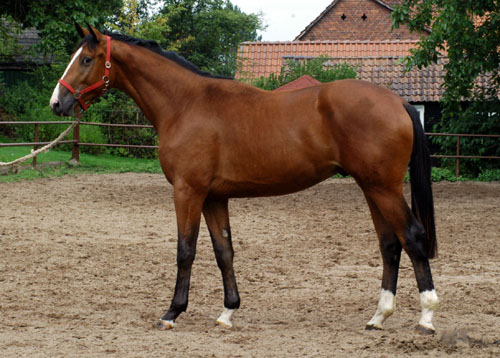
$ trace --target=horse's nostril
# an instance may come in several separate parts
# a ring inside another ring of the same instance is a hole
[[[61,113],[60,106],[59,102],[57,101],[56,101],[52,103],[52,109],[55,114],[59,114]]]

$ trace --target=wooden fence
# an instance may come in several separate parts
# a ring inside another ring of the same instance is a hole
[[[151,125],[115,124],[81,122],[75,128],[73,132],[73,139],[59,142],[61,144],[72,144],[72,158],[79,162],[79,157],[80,147],[85,146],[117,147],[130,148],[158,149],[158,146],[144,145],[134,145],[115,143],[111,144],[97,143],[88,143],[80,142],[79,131],[79,127],[83,125],[107,127],[132,128],[155,128]],[[500,156],[481,156],[461,155],[460,142],[461,138],[471,137],[494,138],[499,139],[500,135],[472,134],[459,134],[437,133],[426,133],[427,136],[447,136],[456,137],[456,153],[453,155],[442,155],[440,154],[430,155],[434,158],[451,158],[456,160],[456,177],[460,177],[460,159],[488,159],[499,160]],[[73,121],[27,121],[23,122],[5,121],[0,121],[0,125],[34,125],[34,142],[24,143],[0,143],[0,148],[4,147],[25,146],[32,146],[35,151],[39,147],[47,144],[50,142],[41,142],[38,140],[39,136],[39,126],[50,124],[71,125]],[[32,163],[35,168],[37,161],[35,156]]]

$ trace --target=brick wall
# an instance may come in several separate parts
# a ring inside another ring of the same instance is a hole
[[[337,4],[327,13],[310,29],[301,37],[297,40],[407,40],[418,40],[421,35],[417,33],[410,33],[406,26],[402,26],[398,29],[391,30],[392,28],[391,11],[387,8],[373,0],[339,0]]]

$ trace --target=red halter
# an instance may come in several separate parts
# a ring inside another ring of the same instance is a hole
[[[104,85],[101,92],[96,98],[104,94],[108,90],[109,82],[109,71],[111,67],[110,57],[111,53],[111,40],[110,36],[106,36],[107,45],[106,58],[105,66],[104,75],[101,80],[94,84],[82,90],[76,90],[67,82],[62,79],[59,79],[58,82],[64,86],[68,91],[72,93],[75,99],[78,100],[83,111],[87,110],[90,105],[92,104],[93,100],[87,103],[83,100],[82,96],[86,93],[90,92]]]

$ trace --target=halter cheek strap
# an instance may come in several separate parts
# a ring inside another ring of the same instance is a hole
[[[111,40],[110,36],[106,36],[107,47],[106,54],[106,60],[105,64],[104,75],[101,80],[94,84],[82,90],[75,90],[69,83],[62,79],[59,79],[58,82],[66,88],[69,92],[73,94],[74,98],[78,101],[83,111],[87,110],[92,103],[94,99],[100,96],[107,92],[109,85],[109,74],[111,66],[110,58],[111,52]],[[101,91],[93,100],[87,103],[83,100],[82,96],[87,93],[92,91],[102,86],[104,86]]]

